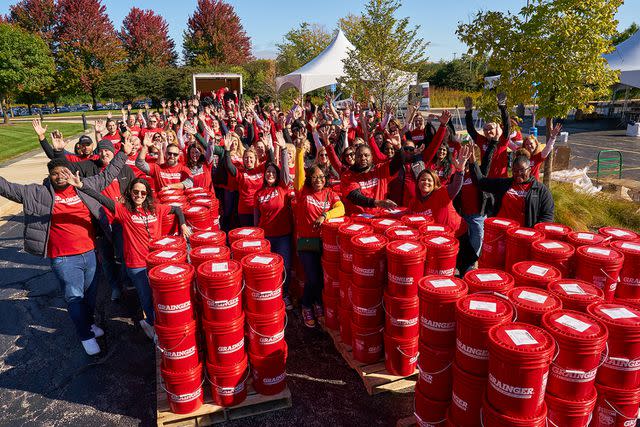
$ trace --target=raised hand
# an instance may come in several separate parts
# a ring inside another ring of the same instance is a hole
[[[562,129],[562,125],[563,124],[557,123],[551,131],[550,134],[550,138],[556,138],[560,133]]]
[[[106,130],[106,124],[104,120],[103,120],[100,119],[95,121],[95,131],[99,133],[104,133]]]
[[[458,172],[463,171],[468,160],[471,155],[472,148],[471,148],[470,144],[466,144],[461,147],[456,156],[452,159],[452,163]]]
[[[161,101],[161,106],[163,109],[166,108],[166,101],[164,100]]]
[[[501,92],[497,94],[497,99],[498,105],[504,106],[505,104],[506,106],[507,95],[503,92]]]
[[[393,147],[397,150],[401,149],[401,136],[398,130],[396,129],[391,135],[389,139]]]
[[[38,119],[33,119],[32,121],[32,125],[34,130],[38,136],[40,140],[44,140],[48,126],[42,126],[41,121]]]
[[[178,120],[179,118],[180,123],[184,123],[185,122],[187,117],[185,113],[184,112],[180,112],[178,115]]]
[[[465,110],[469,111],[473,109],[473,101],[471,97],[468,96],[464,98],[463,103],[464,101]]]
[[[324,126],[318,130],[318,133],[323,146],[328,147],[326,146],[330,145],[330,139],[329,141],[331,131],[330,126]]]
[[[78,170],[75,175],[67,168],[63,168],[62,170],[62,174],[61,174],[66,180],[68,184],[76,188],[82,188],[83,185],[80,177],[80,173]]]
[[[233,137],[228,133],[224,136],[224,141],[223,139],[224,144],[224,148],[226,151],[230,151],[232,146],[233,141]]]
[[[64,139],[62,133],[58,130],[54,130],[51,134],[52,145],[54,149],[54,150],[61,151],[65,148],[66,143],[65,145]]]
[[[151,132],[146,132],[144,136],[143,142],[143,146],[149,148],[151,148],[154,144],[153,140],[153,136]]]
[[[132,104],[127,104],[127,110],[130,111],[132,110]]]
[[[278,131],[277,133],[276,131],[276,143],[281,149],[285,149],[286,147],[286,141],[283,135],[283,133],[282,131]]]
[[[445,125],[448,123],[452,116],[449,110],[444,110],[438,119],[441,125]]]
[[[123,143],[122,145],[122,149],[127,156],[129,156],[134,153],[132,152],[134,151],[133,144],[131,140],[131,136],[129,133],[125,138]]]

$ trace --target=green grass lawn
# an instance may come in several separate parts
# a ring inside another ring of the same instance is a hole
[[[80,117],[83,113],[87,116],[106,116],[109,110],[97,110],[95,111],[81,111],[60,113],[50,114],[44,114],[43,117],[45,120],[49,117]],[[121,117],[121,110],[110,110],[114,117]],[[39,115],[31,115],[29,116],[19,116],[15,119],[35,118],[39,118]],[[137,113],[138,109],[131,110]]]
[[[0,163],[29,151],[40,148],[39,142],[30,122],[22,122],[9,125],[0,125]],[[83,132],[82,124],[74,124],[51,122],[45,120],[44,124],[49,126],[47,132],[47,136],[49,139],[49,133],[56,129],[62,132],[64,138],[75,136]]]

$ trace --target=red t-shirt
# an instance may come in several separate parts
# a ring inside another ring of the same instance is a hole
[[[540,170],[545,160],[542,156],[542,152],[541,151],[531,156],[530,159],[531,175],[537,180],[539,180],[539,176]]]
[[[71,162],[78,162],[88,160],[95,160],[99,159],[99,156],[94,154],[90,155],[86,157],[81,157],[75,154],[66,154],[65,156],[68,161]]]
[[[137,126],[134,125],[134,126],[129,127],[129,130],[132,136],[139,136],[141,131],[141,127]]]
[[[164,129],[160,128],[142,128],[141,130],[140,128],[139,134],[138,136],[141,141],[144,139],[146,133],[162,133]]]
[[[509,137],[503,134],[500,138],[494,151],[487,177],[490,178],[501,178],[508,177],[508,173],[507,169],[508,163],[508,150],[507,152]],[[480,148],[482,157],[484,158],[485,153],[489,146],[489,142],[484,135],[478,135],[476,143]]]
[[[295,210],[296,234],[298,238],[320,237],[320,228],[314,229],[313,225],[319,216],[329,211],[334,204],[341,200],[339,195],[331,189],[326,187],[320,191],[316,192],[304,186],[301,191],[296,193]]]
[[[169,215],[171,207],[167,205],[157,204],[155,215],[143,212],[141,207],[137,212],[130,212],[122,203],[116,203],[115,217],[122,225],[123,229],[124,251],[124,257],[125,265],[129,268],[137,268],[146,267],[146,259],[149,253],[149,242],[154,239],[161,237],[162,223],[162,219]]]
[[[449,226],[455,232],[456,237],[465,233],[467,229],[466,222],[462,221],[461,217],[456,211],[450,198],[446,186],[442,186],[433,191],[429,197],[425,201],[421,201],[418,196],[412,200],[409,206],[410,211],[417,214],[431,215],[436,223]]]
[[[422,129],[414,129],[410,132],[411,140],[417,145],[419,145],[423,143],[425,138],[425,130],[424,128]]]
[[[249,171],[237,169],[237,174],[234,180],[237,184],[239,192],[238,213],[241,214],[253,214],[255,206],[255,194],[263,186],[264,169],[264,165],[262,165]]]
[[[521,226],[525,226],[525,198],[532,185],[532,181],[530,182],[521,184],[513,183],[511,188],[506,192],[502,198],[501,205],[498,215],[498,217],[507,218],[518,221]]]
[[[480,213],[481,206],[480,203],[480,194],[477,186],[472,179],[469,172],[465,172],[462,186],[460,194],[461,206],[462,215],[471,215]]]
[[[167,163],[160,165],[152,163],[148,165],[150,169],[149,175],[153,180],[156,189],[159,190],[168,185],[171,184],[179,183],[191,176],[191,171],[183,165],[177,164],[173,166],[169,166]]]
[[[94,229],[92,224],[90,211],[79,197],[75,188],[69,185],[68,187],[62,190],[54,190],[55,195],[49,230],[49,238],[47,248],[47,257],[52,258],[81,254],[94,249]]]
[[[200,187],[207,190],[213,190],[211,179],[212,171],[212,165],[206,162],[202,164],[202,169],[197,172],[191,172],[191,176],[195,187]]]
[[[147,175],[138,168],[135,166],[135,162],[138,156],[138,153],[133,153],[132,155],[128,157],[127,161],[124,163],[127,165],[131,168],[136,178],[142,177],[143,178],[147,177]]]
[[[118,203],[118,200],[121,196],[120,186],[117,177],[100,193],[113,200]],[[104,212],[110,224],[113,222],[114,217],[113,213],[109,210],[104,208],[101,208]],[[102,169],[102,171],[107,168],[105,165]]]
[[[263,187],[258,190],[255,195],[255,205],[260,214],[258,226],[264,230],[266,236],[271,237],[284,236],[292,233],[292,215],[289,200],[290,191],[282,186],[274,187]]]
[[[344,200],[347,215],[365,212],[369,213],[375,211],[376,208],[365,208],[352,203],[347,199],[347,195],[358,188],[364,196],[376,199],[385,199],[387,196],[387,188],[390,177],[389,162],[384,162],[374,165],[368,172],[358,173],[350,170],[343,174],[341,178],[341,193]]]
[[[109,134],[104,135],[101,139],[105,139],[111,141],[114,147],[116,152],[120,151],[121,147],[121,137],[120,135],[117,131],[116,134],[111,135]]]

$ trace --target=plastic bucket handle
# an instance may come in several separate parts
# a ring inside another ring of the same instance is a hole
[[[227,300],[221,300],[217,301],[210,298],[205,295],[200,288],[199,284],[196,284],[195,286],[198,292],[205,300],[210,301],[216,303],[224,301],[229,301]],[[244,289],[244,282],[243,285],[240,290],[233,298],[238,298],[242,293]]]
[[[248,321],[247,324],[247,325],[252,332],[261,337],[265,338],[269,338],[272,336],[267,335],[263,335],[253,329],[253,328]],[[283,330],[283,333],[286,328],[288,324],[288,316],[285,310],[285,322]]]
[[[595,369],[597,370],[598,369],[605,363],[608,358],[609,354],[609,349],[608,342],[605,341],[605,349],[603,353],[601,353],[601,360],[599,364]],[[582,374],[586,373],[585,371],[575,370],[570,370],[556,364],[558,366],[566,372],[571,373],[575,373]],[[560,352],[560,348],[556,340],[556,345],[558,349],[558,357]],[[554,361],[555,363],[555,358]]]
[[[189,334],[185,332],[183,336],[177,344],[173,347],[169,349],[165,349],[160,346],[160,345],[156,343],[156,348],[163,354],[168,351],[172,351],[181,345]]]
[[[427,372],[423,370],[422,369],[418,363],[418,370],[421,372],[419,373],[424,373],[430,375],[437,375],[445,371],[451,367],[453,363],[453,361],[451,361],[445,367],[438,371],[434,372]]]
[[[485,427],[483,420],[483,416],[482,418],[483,413],[483,409],[484,408],[480,407],[480,423],[481,427]],[[549,426],[550,421],[549,421],[548,417],[544,420],[546,421],[546,425]]]
[[[420,425],[428,423],[431,424],[440,424],[445,422],[446,420],[446,418],[436,422],[429,421],[425,421],[420,418],[417,414],[415,410],[415,401],[414,403],[414,416],[415,416],[417,421],[418,421],[417,425]]]
[[[210,379],[208,374],[206,370],[204,370],[204,376],[207,382],[209,383],[218,389],[223,389],[226,387],[222,387],[218,385]],[[247,364],[247,372],[244,378],[241,382],[241,383],[245,383],[248,379],[251,372],[251,368],[249,364]]]
[[[617,408],[610,402],[606,399],[604,399],[605,403],[618,415],[622,417],[627,420],[633,420],[635,421],[639,418],[635,417],[628,417],[617,410]]]
[[[164,386],[164,380],[162,380],[160,384],[160,387],[168,394],[173,397],[174,396],[181,396],[168,391]],[[198,388],[201,388],[203,385],[206,379],[206,374],[205,374],[203,379]],[[195,390],[194,391],[195,393]]]
[[[590,424],[593,418],[593,411],[589,414],[589,418],[587,422],[583,427],[588,427]],[[553,427],[563,427],[556,424],[547,418],[547,424]]]

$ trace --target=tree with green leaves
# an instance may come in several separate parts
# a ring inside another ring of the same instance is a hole
[[[332,36],[323,25],[314,23],[302,22],[299,26],[289,31],[285,34],[282,42],[276,45],[278,50],[277,59],[277,71],[279,75],[287,74],[297,69],[314,58],[324,50],[331,41]]]
[[[611,39],[617,33],[615,15],[623,0],[533,0],[516,14],[493,11],[478,12],[471,23],[458,25],[457,36],[468,45],[470,55],[478,59],[487,56],[488,68],[500,74],[500,80],[494,89],[486,91],[479,104],[490,106],[489,99],[496,97],[494,91],[506,92],[512,102],[537,105],[537,115],[546,118],[547,139],[553,126],[553,117],[566,117],[570,111],[576,108],[588,109],[588,102],[608,93],[609,87],[618,81],[617,72],[610,69],[602,55],[613,50]],[[552,152],[545,162],[544,183],[549,185],[553,158]],[[485,107],[484,114],[491,113]]]
[[[9,124],[9,112],[11,101],[22,92],[34,93],[44,89],[52,82],[55,69],[52,55],[48,46],[38,35],[31,34],[15,25],[3,23],[0,28],[0,107],[4,114],[4,123]]]
[[[360,32],[354,32],[352,42],[355,48],[343,62],[345,75],[337,80],[349,93],[360,99],[367,99],[371,96],[382,105],[399,101],[407,95],[412,76],[407,73],[415,70],[418,63],[425,60],[425,50],[428,43],[416,35],[420,26],[411,27],[408,17],[399,18],[395,16],[401,4],[399,0],[369,0],[361,17]]]
[[[626,29],[620,32],[616,32],[612,39],[612,44],[615,46],[621,43],[626,40],[638,31],[640,30],[640,26],[633,21]]]

